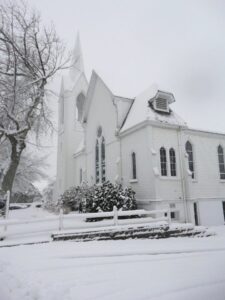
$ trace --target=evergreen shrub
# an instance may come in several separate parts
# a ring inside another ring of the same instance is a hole
[[[65,191],[61,196],[59,200],[60,205],[64,208],[72,210],[78,210],[83,213],[106,212],[112,211],[114,206],[116,206],[118,210],[133,210],[137,209],[137,206],[135,196],[135,192],[129,187],[123,188],[121,184],[113,184],[108,181],[101,185],[97,185],[89,186],[86,184],[80,185],[82,186],[73,187]]]

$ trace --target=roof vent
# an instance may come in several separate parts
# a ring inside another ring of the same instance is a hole
[[[155,99],[153,103],[153,106],[156,111],[167,112],[167,113],[169,112],[169,108],[168,101],[167,99],[158,97],[158,98]]]

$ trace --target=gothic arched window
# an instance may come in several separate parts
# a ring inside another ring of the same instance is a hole
[[[167,176],[167,164],[166,149],[163,147],[161,147],[160,150],[160,162],[161,172],[161,176]]]
[[[132,152],[131,156],[132,162],[132,179],[137,179],[136,164],[136,156],[135,152]]]
[[[188,155],[188,161],[189,169],[192,175],[192,179],[196,178],[195,177],[194,168],[194,164],[193,149],[192,145],[188,140],[185,145],[185,148]]]
[[[96,179],[96,183],[102,183],[106,181],[106,171],[105,152],[106,154],[105,145],[105,140],[103,136],[102,135],[102,128],[100,125],[97,130],[96,148],[95,151],[95,167]]]
[[[225,179],[225,171],[224,158],[224,154],[223,149],[221,145],[219,145],[217,149],[218,155],[219,170],[220,174],[220,179]]]
[[[83,93],[80,93],[77,98],[76,101],[76,119],[79,121],[81,121],[83,113],[83,109],[85,101],[85,97]]]
[[[169,151],[170,163],[170,175],[172,176],[176,176],[176,157],[175,150],[172,148],[171,147]]]

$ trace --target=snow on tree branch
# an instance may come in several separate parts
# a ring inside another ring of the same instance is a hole
[[[65,47],[57,35],[53,25],[49,28],[42,27],[40,15],[36,11],[29,8],[25,2],[21,1],[15,1],[0,3],[0,139],[7,138],[11,145],[11,153],[9,165],[4,172],[5,176],[0,184],[1,188],[5,190],[12,188],[13,181],[20,159],[22,153],[26,146],[27,135],[32,131],[38,135],[42,131],[46,131],[51,125],[51,121],[49,118],[49,109],[46,100],[46,86],[48,82],[58,71],[68,67],[70,59],[69,55],[65,54]]]

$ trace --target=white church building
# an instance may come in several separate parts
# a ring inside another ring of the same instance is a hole
[[[153,86],[132,99],[115,95],[94,70],[88,83],[84,72],[82,55],[78,38],[74,52],[73,63],[67,75],[62,79],[59,101],[59,121],[57,167],[56,198],[70,187],[80,185],[85,181],[90,185],[99,184],[107,180],[120,183],[124,186],[131,186],[135,192],[139,208],[144,208],[148,210],[170,208],[172,220],[182,222],[190,222],[201,225],[219,225],[224,224],[225,214],[225,135],[220,133],[191,129],[187,125],[173,110],[174,95],[170,92],[165,91]]]

